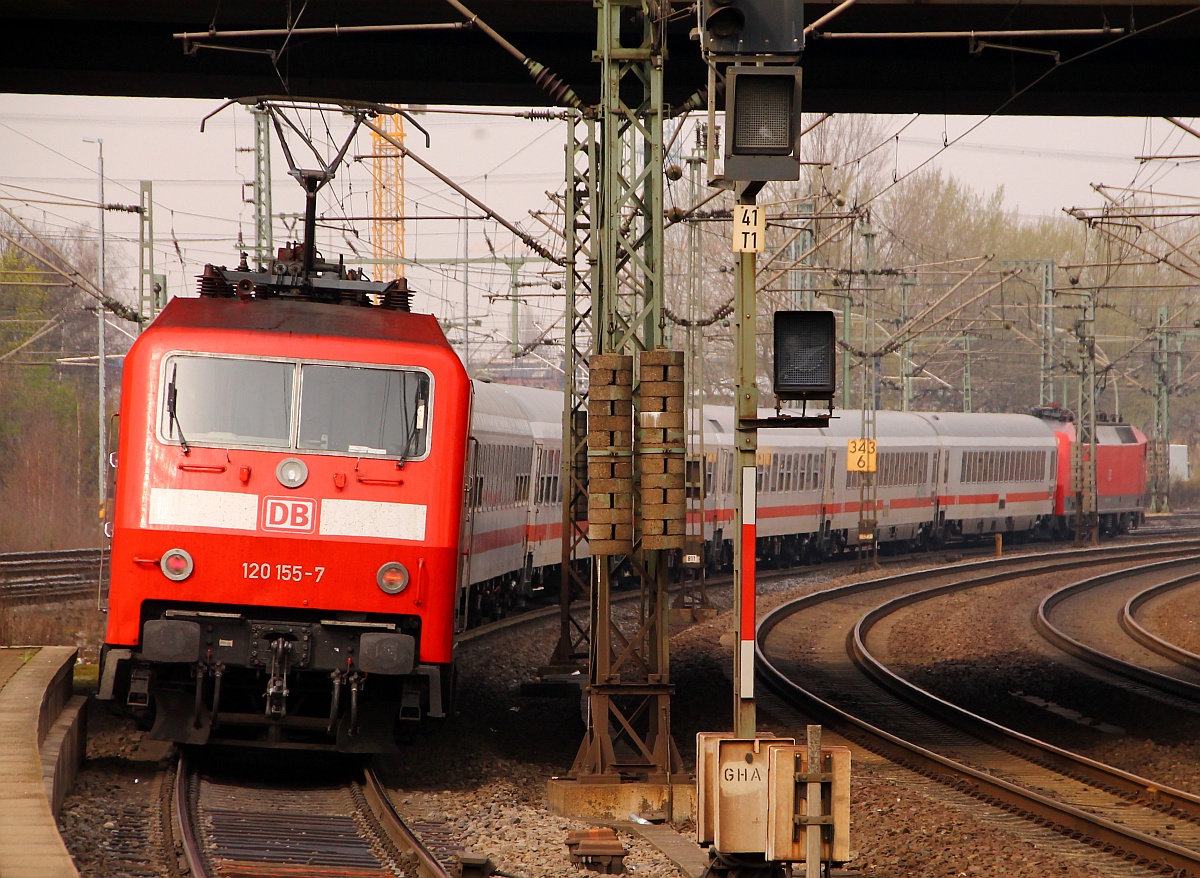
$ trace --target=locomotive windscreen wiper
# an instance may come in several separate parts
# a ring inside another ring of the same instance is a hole
[[[178,432],[184,454],[188,454],[190,449],[177,416],[177,387],[176,382],[178,363],[172,367],[172,376],[167,389],[166,403],[169,420],[169,427],[173,432]]]
[[[404,416],[404,422],[407,428],[400,459],[397,464],[402,467],[412,451],[414,442],[424,428],[426,416],[427,403],[424,384],[418,377],[414,394],[415,402],[415,411],[411,420],[408,416],[408,397],[403,388],[401,394]],[[407,386],[407,375],[403,381]]]

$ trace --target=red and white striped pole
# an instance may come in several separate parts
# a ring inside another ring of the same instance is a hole
[[[736,501],[734,561],[734,597],[737,641],[734,658],[734,734],[740,738],[756,737],[756,716],[754,686],[754,658],[756,611],[755,590],[756,566],[757,437],[758,399],[756,352],[756,252],[763,248],[763,234],[751,239],[747,230],[758,224],[758,216],[752,222],[742,222],[746,229],[739,229],[736,219],[733,243],[737,258],[735,280],[734,324],[736,375],[735,403]],[[738,204],[754,206],[758,188],[751,188],[738,194]],[[748,219],[742,211],[734,213]]]

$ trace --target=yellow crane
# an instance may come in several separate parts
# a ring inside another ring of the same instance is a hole
[[[404,159],[401,151],[384,137],[372,130],[374,170],[373,177],[371,235],[374,258],[380,266],[380,277],[384,274],[401,277],[405,275],[405,266],[401,261],[405,256],[405,184]],[[380,126],[399,143],[403,144],[405,135],[402,115],[397,114],[380,119]]]

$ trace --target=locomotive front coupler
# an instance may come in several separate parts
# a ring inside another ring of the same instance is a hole
[[[287,679],[292,648],[292,642],[281,636],[270,641],[270,676],[266,691],[265,716],[275,719],[283,719],[286,715],[286,700],[289,694]]]

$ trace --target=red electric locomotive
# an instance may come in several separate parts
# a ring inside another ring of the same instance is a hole
[[[464,480],[472,391],[465,371],[433,316],[409,313],[404,287],[362,281],[340,266],[306,260],[300,247],[284,251],[266,271],[207,269],[198,299],[173,299],[133,346],[125,360],[113,531],[108,629],[103,660],[101,696],[120,698],[153,725],[153,737],[191,743],[223,740],[328,746],[352,753],[388,749],[400,724],[446,713],[451,695],[453,635],[461,581]]]
[[[1096,429],[1096,484],[1100,532],[1104,535],[1124,533],[1139,526],[1144,520],[1148,467],[1148,449],[1146,436],[1134,426],[1119,421],[1100,421]],[[1034,414],[1050,423],[1058,442],[1057,476],[1054,499],[1054,519],[1057,536],[1064,537],[1073,534],[1078,497],[1073,450],[1077,445],[1078,434],[1072,413],[1057,406],[1034,408]],[[1090,455],[1090,446],[1082,445],[1080,451],[1086,464]]]

